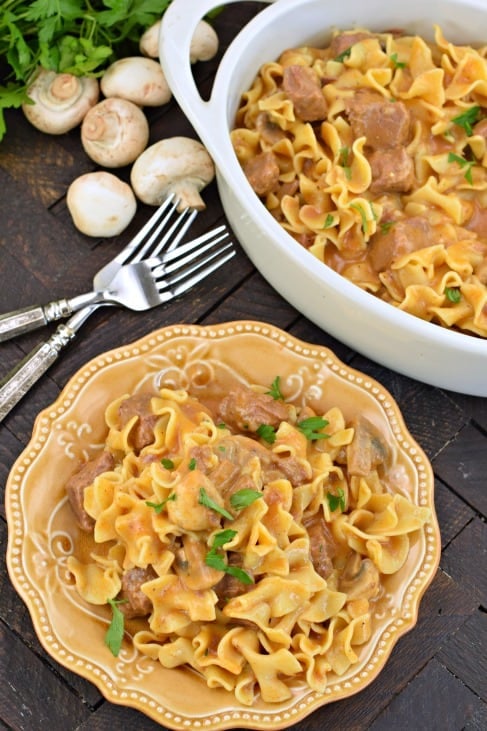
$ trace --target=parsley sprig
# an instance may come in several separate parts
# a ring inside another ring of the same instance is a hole
[[[205,563],[210,567],[233,576],[243,583],[248,584],[254,583],[253,579],[246,571],[239,567],[228,565],[224,554],[219,549],[223,547],[226,543],[230,542],[237,533],[235,530],[228,529],[218,533],[214,536],[212,545],[205,558]]]
[[[156,514],[160,514],[167,503],[167,502],[176,500],[176,493],[172,493],[160,502],[156,503],[151,501],[145,501],[145,504],[149,507],[153,508]]]
[[[105,636],[105,643],[115,657],[117,657],[120,651],[123,639],[124,631],[124,613],[119,609],[118,604],[127,602],[127,599],[108,599],[107,602],[110,606],[112,610],[112,618],[106,633]]]
[[[472,169],[475,164],[475,162],[467,160],[453,152],[448,153],[448,163],[456,162],[464,171],[464,177],[471,186],[473,184]]]
[[[132,55],[139,55],[138,44],[142,33],[163,15],[172,0],[63,0],[1,0],[0,5],[0,57],[6,61],[5,85],[0,85],[0,141],[6,131],[3,109],[18,107],[27,100],[26,85],[33,72],[40,66],[49,70],[71,73],[76,76],[100,75],[107,66],[117,59]],[[206,17],[213,17],[218,13],[218,8]]]
[[[281,391],[280,386],[280,376],[276,376],[273,381],[270,388],[266,393],[269,395],[271,395],[274,400],[284,400],[284,397]]]
[[[339,508],[341,512],[345,512],[345,494],[343,489],[339,487],[336,493],[327,492],[327,499],[329,507],[332,512]]]
[[[474,105],[459,115],[458,115],[450,120],[456,125],[461,127],[465,131],[468,136],[472,136],[473,132],[473,128],[472,126],[482,118],[482,111],[480,106]]]
[[[330,437],[330,435],[320,431],[330,423],[321,417],[317,416],[313,416],[301,421],[296,424],[298,428],[310,442],[322,439],[326,439]]]

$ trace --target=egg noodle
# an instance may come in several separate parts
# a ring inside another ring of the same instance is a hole
[[[83,487],[83,509],[91,519],[95,547],[88,555],[70,555],[68,564],[82,598],[95,606],[117,601],[120,612],[135,603],[124,582],[137,571],[142,577],[136,595],[148,605],[140,612],[129,638],[137,650],[168,668],[188,666],[198,671],[210,688],[224,688],[247,706],[259,695],[265,702],[280,702],[292,696],[292,682],[300,682],[321,693],[331,674],[341,675],[359,659],[360,647],[370,640],[374,621],[374,607],[384,593],[383,579],[399,571],[408,557],[411,539],[430,518],[430,511],[390,488],[387,471],[394,466],[394,447],[366,418],[349,425],[338,407],[317,416],[309,407],[298,408],[256,386],[225,397],[230,405],[242,397],[260,408],[260,414],[276,413],[275,426],[249,419],[238,428],[237,421],[226,423],[212,412],[183,390],[162,389],[124,421],[119,416],[135,399],[125,394],[106,408],[107,436],[103,451],[112,458],[111,468],[91,477]],[[134,447],[142,419],[150,424],[150,436],[140,447]]]
[[[236,154],[254,189],[279,223],[317,258],[360,287],[404,311],[446,327],[483,337],[487,334],[487,46],[476,48],[451,44],[436,25],[433,42],[397,31],[373,33],[363,29],[335,33],[326,49],[306,47],[285,50],[278,60],[263,64],[251,88],[243,94],[231,138]]]

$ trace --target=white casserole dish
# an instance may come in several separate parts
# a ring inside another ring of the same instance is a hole
[[[374,31],[398,27],[431,39],[434,24],[440,25],[446,37],[456,43],[482,44],[487,36],[486,0],[410,0],[406,3],[394,4],[385,0],[341,0],[278,0],[267,7],[240,31],[223,56],[216,75],[210,99],[203,101],[194,83],[189,58],[189,45],[198,19],[220,3],[214,0],[173,0],[163,18],[160,40],[160,61],[174,96],[215,161],[219,193],[226,216],[245,251],[262,274],[276,290],[304,315],[339,340],[381,364],[423,382],[450,390],[478,396],[487,396],[487,341],[432,324],[399,310],[367,293],[324,265],[292,239],[273,218],[251,188],[234,153],[229,135],[242,93],[249,88],[262,63],[274,59],[286,48],[307,44],[325,45],[333,28],[346,30],[360,25]],[[227,5],[240,0],[227,0]]]

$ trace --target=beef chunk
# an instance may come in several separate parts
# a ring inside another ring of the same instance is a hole
[[[114,465],[114,460],[112,455],[108,451],[103,451],[99,456],[82,465],[80,469],[70,477],[65,486],[69,501],[74,512],[79,526],[83,531],[92,532],[94,525],[94,521],[84,508],[84,492],[86,487],[92,484],[96,476],[104,472],[112,470]]]
[[[281,401],[275,399],[270,395],[256,392],[249,388],[239,386],[225,397],[220,404],[219,411],[223,421],[230,427],[234,427],[239,431],[256,432],[259,427],[264,424],[277,428],[282,421],[288,420],[290,413],[290,406]]]
[[[393,102],[386,100],[380,93],[367,89],[359,89],[346,103],[346,110],[353,134],[355,138],[366,137],[366,144],[370,147],[377,149],[384,149],[398,147],[406,145],[410,136],[410,114],[403,102]]]
[[[485,118],[477,122],[473,128],[473,134],[476,135],[483,136],[487,141],[487,118]]]
[[[403,147],[381,150],[376,150],[372,152],[368,159],[371,167],[372,175],[372,183],[370,187],[371,192],[375,193],[392,192],[408,192],[414,184],[414,166],[412,158]]]
[[[327,579],[330,575],[333,569],[333,565],[332,560],[336,554],[336,544],[329,527],[322,515],[316,515],[304,523],[306,529],[310,540],[310,556],[315,570],[322,578]]]
[[[283,476],[291,482],[293,486],[299,486],[309,481],[312,476],[312,471],[308,463],[305,464],[294,456],[290,456],[282,457],[276,454],[273,463],[274,470],[279,474],[279,477]]]
[[[481,206],[475,201],[473,205],[471,216],[466,224],[466,228],[471,231],[475,232],[482,238],[486,237],[487,233],[487,209]]]
[[[432,245],[433,228],[425,218],[418,216],[407,219],[391,222],[391,226],[386,233],[378,232],[372,236],[369,243],[368,257],[375,272],[380,272],[390,269],[392,264],[404,255],[426,247]]]
[[[144,583],[157,577],[157,575],[151,566],[144,568],[135,567],[124,572],[122,578],[122,588],[118,598],[123,601],[118,605],[120,609],[127,618],[141,617],[146,616],[152,612],[152,604],[149,598],[142,592],[141,587]]]
[[[151,412],[150,403],[153,395],[148,393],[142,393],[130,397],[121,402],[119,408],[120,428],[122,428],[135,416],[139,417],[131,432],[131,437],[132,445],[135,451],[140,451],[141,449],[154,441],[154,427],[159,417]]]
[[[371,34],[366,32],[362,32],[358,32],[340,33],[333,38],[330,45],[330,54],[332,59],[342,56],[341,55],[355,44],[361,41],[375,37]]]
[[[220,606],[224,606],[227,601],[248,591],[254,584],[246,584],[242,582],[236,577],[226,573],[224,576],[213,588],[218,597]],[[227,555],[227,561],[229,566],[235,566],[242,567],[242,558],[240,553],[229,551]],[[252,572],[245,568],[245,572],[253,579]]]
[[[275,155],[271,152],[262,152],[244,163],[243,168],[245,174],[250,184],[257,195],[263,196],[271,192],[277,186],[280,172]]]
[[[298,65],[291,65],[284,68],[282,86],[284,91],[293,104],[295,115],[305,122],[310,122],[322,120],[326,117],[327,111],[327,105],[322,90],[320,79],[314,70],[310,67]]]

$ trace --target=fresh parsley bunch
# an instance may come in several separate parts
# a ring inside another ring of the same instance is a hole
[[[77,76],[100,75],[108,65],[118,58],[138,53],[138,43],[143,32],[160,18],[172,0],[32,0],[3,0],[0,4],[0,57],[1,61],[0,92],[0,141],[6,132],[3,110],[8,107],[19,108],[27,99],[27,83],[33,72],[40,66],[49,70],[70,73]]]

